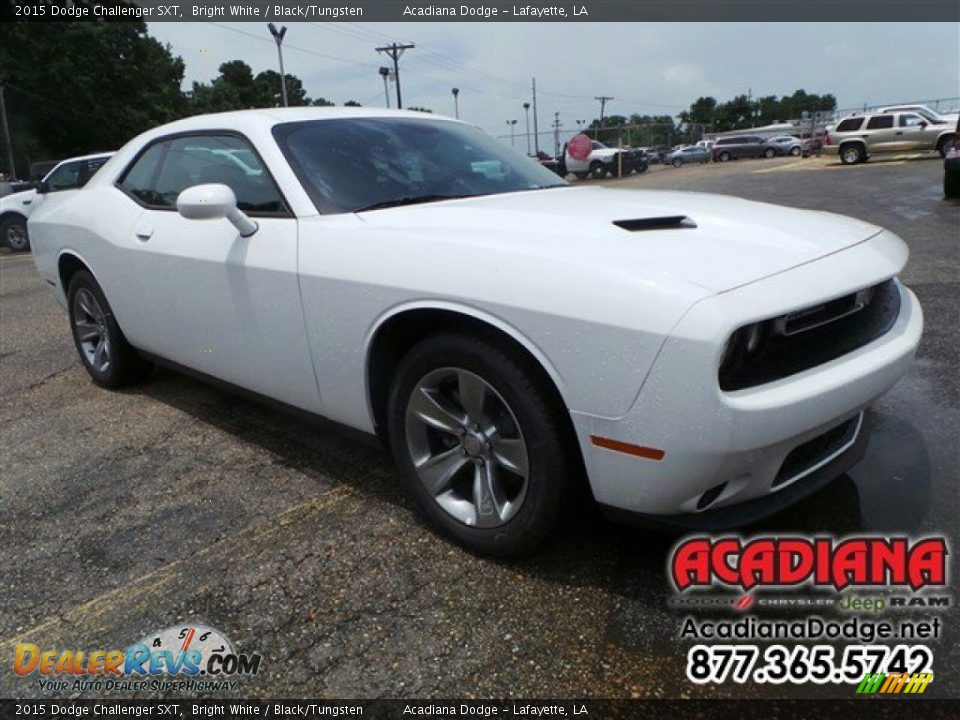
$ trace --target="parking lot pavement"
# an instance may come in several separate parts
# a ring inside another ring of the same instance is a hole
[[[264,653],[264,673],[243,683],[237,694],[272,697],[469,696],[702,696],[813,693],[809,686],[694,688],[684,680],[685,648],[675,637],[682,616],[669,609],[665,564],[672,537],[610,525],[588,509],[535,557],[514,564],[475,557],[444,541],[423,526],[397,488],[392,464],[382,450],[322,425],[293,418],[169,372],[157,372],[144,386],[112,393],[92,386],[76,357],[64,315],[26,258],[0,253],[0,545],[0,696],[39,696],[35,680],[19,680],[8,670],[15,642],[62,648],[123,648],[152,631],[188,621],[212,625],[230,637],[238,650]],[[934,161],[890,162],[836,169],[833,159],[786,159],[662,169],[612,182],[622,186],[710,191],[849,214],[888,227],[909,241],[913,257],[904,277],[924,303],[927,327],[915,370],[878,404],[868,456],[852,472],[761,527],[792,532],[947,532],[955,541],[958,515],[958,360],[957,305],[960,207],[940,200],[941,163]],[[945,637],[934,645],[937,668],[958,666],[956,611],[945,612]],[[926,694],[959,697],[960,682],[946,670]]]

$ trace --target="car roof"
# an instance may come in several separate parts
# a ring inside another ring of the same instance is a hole
[[[420,119],[434,119],[455,122],[460,121],[442,115],[415,111],[393,110],[384,108],[366,107],[306,107],[268,108],[254,109],[199,115],[175,121],[153,129],[150,134],[164,134],[172,132],[187,132],[193,130],[216,129],[255,125],[268,128],[281,123],[328,119],[361,118],[402,117]]]

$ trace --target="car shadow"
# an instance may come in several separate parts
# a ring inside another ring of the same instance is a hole
[[[320,418],[300,417],[166,369],[157,369],[146,383],[123,392],[142,395],[169,406],[263,450],[284,465],[322,478],[327,482],[354,487],[361,495],[386,502],[411,513],[412,522],[422,522],[401,490],[389,453],[374,438],[342,428]],[[607,520],[588,497],[577,503],[572,518],[531,556],[512,560],[482,558],[483,562],[494,563],[514,573],[565,586],[591,587],[663,610],[665,593],[670,589],[665,570],[670,549],[684,533],[616,524]],[[738,532],[747,533],[755,531],[801,533],[825,532],[844,534],[862,530],[860,494],[850,477],[845,475],[786,510]],[[362,457],[366,471],[359,481],[355,464],[343,461],[344,456]]]

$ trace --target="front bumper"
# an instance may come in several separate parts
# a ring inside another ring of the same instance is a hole
[[[851,276],[863,276],[865,286],[883,278],[881,273],[900,270],[877,260],[864,276],[864,266],[843,268],[845,262],[870,264],[866,249],[853,248],[832,258],[834,280],[824,280],[814,262],[785,274],[787,279],[775,277],[702,301],[688,313],[665,344],[630,411],[621,418],[606,418],[572,412],[594,496],[606,508],[658,518],[668,524],[741,524],[781,509],[847,470],[861,456],[869,433],[865,423],[842,453],[809,457],[809,466],[784,476],[785,461],[797,447],[813,443],[845,423],[855,421],[870,404],[892,387],[910,368],[923,328],[922,310],[913,292],[899,284],[901,311],[891,330],[872,342],[827,363],[766,384],[731,392],[721,392],[717,379],[718,355],[730,328],[720,319],[775,305],[777,296],[789,304],[793,288],[810,287],[811,283],[848,289]],[[640,457],[593,444],[592,437],[608,438],[662,451],[662,458]],[[835,290],[825,287],[827,297]]]

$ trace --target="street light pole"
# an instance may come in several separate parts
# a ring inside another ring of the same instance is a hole
[[[454,99],[455,111],[455,118],[459,120],[459,107],[458,102],[459,88],[454,87],[451,91]]]
[[[529,112],[530,106],[530,102],[524,102],[523,107],[525,111],[526,123],[526,134],[527,154],[531,155],[530,121]]]
[[[507,120],[506,123],[510,129],[511,146],[514,146],[515,142],[515,135],[514,130],[516,125],[518,121],[515,119],[511,120]]]
[[[2,122],[2,126],[7,152],[8,163],[10,174],[10,180],[16,179],[16,171],[14,163],[12,144],[10,136],[5,103],[4,93],[5,89],[3,84],[0,84],[0,122]]]
[[[280,70],[282,98],[284,107],[288,107],[288,98],[285,80],[285,73],[282,52],[282,43],[287,30],[286,26],[281,27],[278,31],[274,23],[269,23],[268,28],[275,41],[277,46]]]
[[[389,67],[381,66],[378,71],[383,79],[385,96],[386,106],[389,110],[390,104],[388,86],[388,79],[390,72]]]

